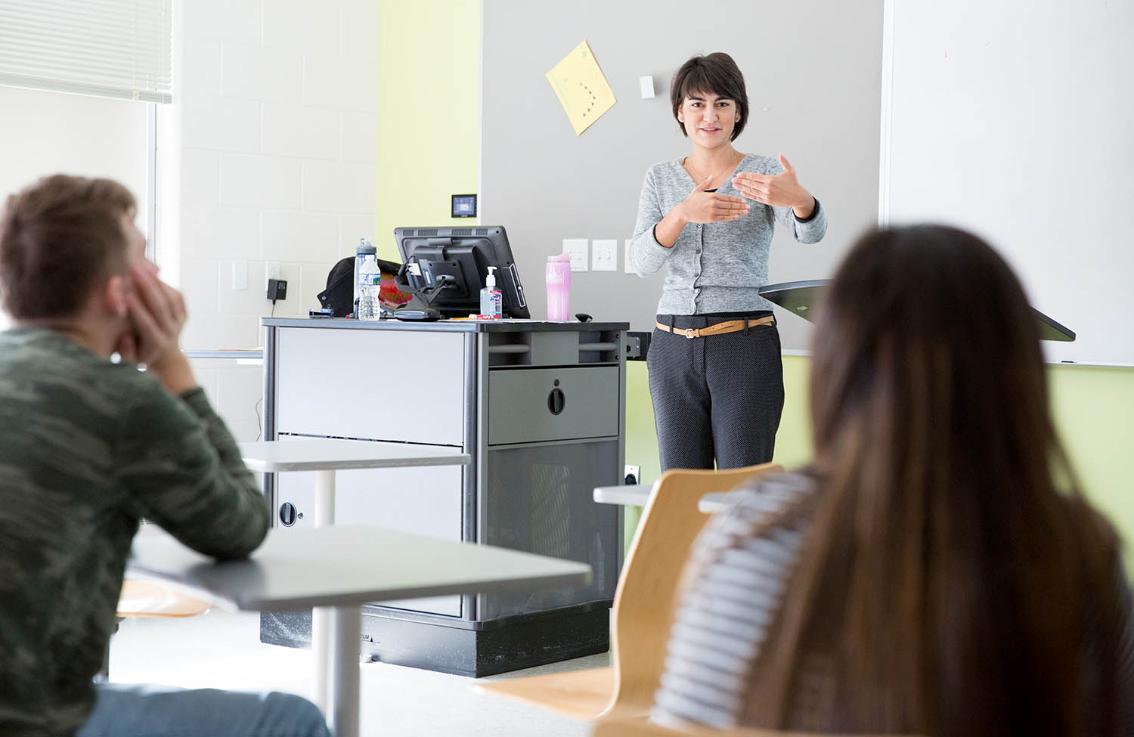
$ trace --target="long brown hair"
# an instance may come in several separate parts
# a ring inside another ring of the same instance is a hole
[[[795,576],[755,674],[746,722],[780,728],[815,727],[829,731],[909,733],[937,737],[1026,734],[1030,737],[1113,733],[1117,700],[1112,652],[1087,637],[1117,626],[1099,592],[1114,592],[1119,579],[1116,536],[1082,499],[1052,423],[1036,318],[1015,275],[991,247],[972,234],[948,227],[918,226],[869,232],[852,249],[827,290],[814,336],[810,398],[816,477],[822,496]],[[823,714],[801,715],[802,699],[818,673],[828,686]]]

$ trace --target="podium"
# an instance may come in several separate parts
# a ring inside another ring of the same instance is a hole
[[[758,289],[760,295],[771,302],[813,323],[812,315],[820,301],[830,280],[820,279],[788,282],[766,285]],[[1034,308],[1030,308],[1039,323],[1041,340],[1071,342],[1076,339],[1076,333],[1047,315]]]

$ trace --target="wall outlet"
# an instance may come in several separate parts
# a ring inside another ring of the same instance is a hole
[[[624,253],[625,251],[624,270],[626,274],[636,274],[630,262],[630,251],[632,240],[628,239],[624,241]]]
[[[624,466],[624,485],[638,485],[640,482],[640,466],[628,464]]]
[[[588,271],[588,247],[589,243],[588,239],[563,239],[563,253],[569,255],[572,271]]]
[[[597,239],[593,241],[592,250],[592,271],[617,271],[618,251],[618,241],[614,239],[604,240]]]

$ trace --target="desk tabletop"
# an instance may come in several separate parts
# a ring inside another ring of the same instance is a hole
[[[291,530],[271,529],[263,545],[248,560],[219,562],[186,548],[164,531],[147,528],[135,538],[128,569],[170,581],[244,610],[296,610],[319,606],[348,606],[368,602],[456,594],[468,594],[523,589],[553,589],[587,585],[591,578],[591,568],[585,564],[481,545],[439,539],[368,526],[337,526]]]
[[[509,332],[570,332],[625,331],[630,329],[629,322],[593,321],[584,323],[576,321],[551,321],[528,319],[475,320],[461,319],[446,319],[433,322],[387,320],[362,320],[342,318],[303,318],[263,317],[260,324],[270,329],[289,328],[335,329],[382,331],[452,332],[490,333]]]
[[[280,441],[263,441],[239,443],[240,451],[247,466],[255,472],[307,471],[382,468],[416,466],[461,465],[471,463],[471,457],[459,448],[417,445],[401,443],[362,441],[331,438],[291,438]]]
[[[593,500],[598,503],[610,504],[626,506],[645,506],[653,490],[653,486],[648,487],[643,485],[616,486],[596,487],[593,491]]]

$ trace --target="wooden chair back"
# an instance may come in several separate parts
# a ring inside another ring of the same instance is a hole
[[[698,509],[698,501],[706,493],[728,491],[760,475],[783,470],[780,466],[770,463],[727,470],[672,470],[663,474],[645,509],[623,566],[613,605],[611,647],[614,676],[614,693],[602,716],[637,715],[648,712],[660,681],[670,629],[674,618],[678,585],[693,544],[709,517]]]

